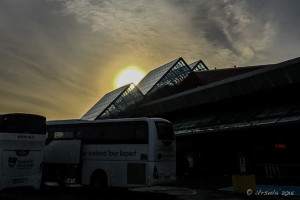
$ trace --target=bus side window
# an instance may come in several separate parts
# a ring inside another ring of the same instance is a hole
[[[148,134],[147,125],[142,124],[138,124],[137,126],[136,124],[136,139],[140,141],[147,142],[148,142]]]
[[[130,141],[135,140],[135,129],[133,124],[131,123],[121,123],[117,125],[116,125],[113,123],[108,123],[105,128],[104,139],[108,140],[112,140],[117,141],[115,140],[122,141]]]
[[[78,127],[76,131],[77,137],[79,139],[88,140],[86,139],[93,140],[99,140],[103,139],[103,136],[104,130],[103,126],[96,124],[94,125],[89,125],[81,127]]]
[[[157,134],[158,139],[161,140],[174,140],[174,134],[172,126],[170,123],[162,122],[156,122]]]

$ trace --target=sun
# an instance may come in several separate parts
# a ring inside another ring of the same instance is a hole
[[[140,81],[145,76],[144,73],[137,69],[127,69],[120,73],[120,74],[117,78],[116,85],[118,89],[120,87],[126,85],[130,83],[134,83],[136,86]]]

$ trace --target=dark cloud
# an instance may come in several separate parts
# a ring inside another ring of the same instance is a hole
[[[195,35],[204,36],[200,34],[203,33],[205,38],[214,47],[208,51],[218,53],[223,52],[225,55],[221,53],[229,65],[232,62],[242,65],[257,64],[273,62],[279,62],[283,60],[298,56],[299,52],[299,48],[293,42],[298,41],[297,35],[299,35],[299,23],[297,20],[299,17],[299,1],[260,1],[231,0],[221,1],[176,1],[176,6],[186,13],[192,25],[191,33]],[[285,53],[279,50],[281,45],[289,48],[284,49]],[[204,54],[209,60],[215,60],[215,58]],[[219,60],[214,63],[218,67]]]

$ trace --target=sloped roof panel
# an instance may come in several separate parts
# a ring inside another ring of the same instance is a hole
[[[195,61],[197,62],[194,62],[190,64],[189,65],[190,68],[192,69],[197,65],[199,61]]]
[[[81,117],[81,119],[88,120],[95,120],[110,104],[120,95],[131,85],[126,85],[119,88],[108,93],[101,98],[88,112]]]
[[[148,93],[155,85],[164,75],[172,66],[178,62],[181,58],[178,58],[166,64],[151,71],[141,80],[137,86],[143,94],[144,95]]]
[[[209,70],[207,66],[206,66],[202,60],[197,60],[199,61],[194,62],[191,64],[189,64],[189,67],[194,71],[202,71]]]
[[[118,117],[134,115],[135,114],[135,110],[132,106],[137,103],[143,99],[143,95],[140,91],[134,84],[130,84],[121,94],[105,109],[105,111],[100,114],[96,119],[103,119],[114,118]]]

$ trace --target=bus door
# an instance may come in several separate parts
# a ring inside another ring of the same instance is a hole
[[[81,141],[82,140],[54,140],[45,147],[44,154],[44,163],[52,163],[71,164],[79,164],[80,162]]]
[[[74,129],[64,128],[59,128],[53,127],[55,128],[48,128],[48,133],[46,141],[46,145],[44,151],[44,155],[43,164],[44,162],[43,171],[43,182],[53,182],[53,181],[61,183],[77,183],[81,181],[81,140],[76,140],[74,137]]]

